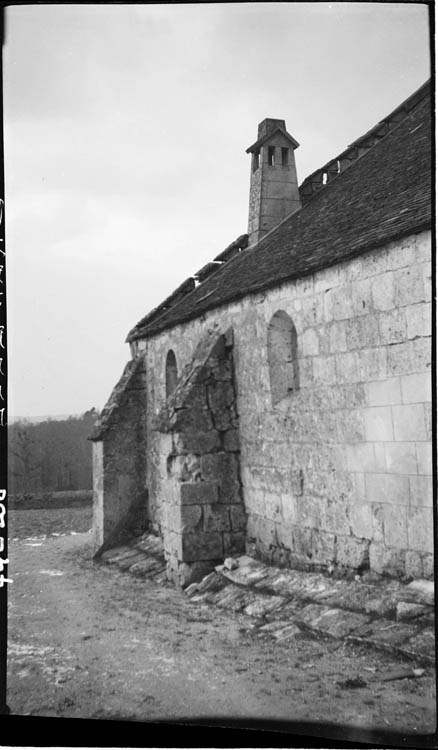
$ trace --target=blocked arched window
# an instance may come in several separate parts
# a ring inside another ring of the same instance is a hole
[[[177,382],[178,377],[177,370],[177,364],[175,355],[173,350],[169,350],[166,359],[166,371],[165,375],[166,383],[166,399],[172,394],[175,389]]]
[[[268,327],[268,360],[272,403],[276,404],[281,400],[299,389],[299,372],[297,342],[297,333],[293,321],[286,312],[279,310],[273,316]]]

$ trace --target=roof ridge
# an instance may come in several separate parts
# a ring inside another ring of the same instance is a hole
[[[429,78],[425,83],[386,116],[380,120],[369,130],[350,144],[344,150],[306,177],[299,187],[300,197],[302,204],[307,203],[313,198],[314,194],[318,192],[339,175],[375,146],[409,117],[413,109],[420,104],[430,91],[431,79]],[[398,114],[404,112],[404,116],[398,117]]]

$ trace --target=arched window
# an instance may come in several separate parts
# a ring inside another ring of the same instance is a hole
[[[178,376],[177,371],[177,367],[176,358],[173,350],[169,350],[166,359],[166,371],[165,375],[166,381],[166,399],[172,394],[175,389],[177,382]]]
[[[281,400],[299,389],[299,373],[297,343],[297,333],[292,320],[286,312],[279,310],[273,316],[268,327],[268,358],[272,403],[276,404]]]

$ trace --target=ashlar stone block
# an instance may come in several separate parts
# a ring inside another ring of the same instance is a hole
[[[385,406],[393,404],[399,404],[402,402],[400,377],[394,377],[383,380],[365,383],[365,387],[367,404],[370,406]]]
[[[427,440],[423,404],[408,404],[404,405],[395,405],[391,407],[393,416],[394,432],[394,437],[396,441],[418,441]]]
[[[195,454],[208,453],[218,450],[221,446],[220,436],[216,430],[212,430],[208,432],[203,432],[195,431],[193,432],[177,433],[175,437],[175,449],[178,454],[191,453]]]
[[[358,383],[361,379],[359,364],[359,356],[357,352],[347,352],[336,355],[336,367],[337,383]]]
[[[419,337],[409,342],[411,346],[412,358],[414,366],[412,368],[412,372],[423,372],[427,371],[431,368],[432,348],[431,337]]]
[[[432,390],[431,379],[431,375],[430,371],[421,373],[417,373],[409,375],[405,375],[401,377],[401,384],[402,402],[405,404],[412,404],[431,401]]]
[[[432,417],[433,419],[431,404],[429,403],[424,404],[425,418],[426,432],[426,436],[428,441],[432,440]]]
[[[354,569],[368,566],[369,556],[369,550],[370,544],[367,539],[361,539],[351,536],[345,536],[341,535],[337,537],[336,546],[336,560],[338,564]]]
[[[230,429],[225,432],[223,439],[223,447],[226,452],[232,452],[240,450],[240,444],[239,431],[236,429]],[[209,452],[208,450],[204,452]]]
[[[290,526],[294,525],[297,521],[297,501],[292,494],[280,494],[282,511],[281,514],[283,522],[287,525]]]
[[[372,541],[369,549],[370,569],[381,575],[387,575],[393,577],[403,576],[405,572],[405,561],[406,551],[401,549],[387,547],[385,544]]]
[[[281,522],[281,523],[276,524],[276,536],[277,544],[281,547],[288,550],[292,550],[292,526],[288,523]]]
[[[393,374],[388,372],[388,355],[386,347],[376,347],[369,349],[362,349],[358,351],[359,361],[359,366],[360,380],[366,382],[386,378],[389,374]]]
[[[379,327],[381,343],[385,345],[399,343],[406,339],[406,317],[404,309],[395,309],[387,312],[382,312],[379,316]]]
[[[373,523],[371,505],[360,503],[355,503],[350,506],[348,512],[350,525],[353,536],[359,538],[372,540],[373,536]]]
[[[352,292],[353,310],[355,316],[367,315],[373,310],[371,287],[371,281],[368,277],[367,279],[359,279],[352,282]]]
[[[421,475],[432,475],[432,445],[428,442],[420,442],[416,444],[416,450],[418,469],[418,473]]]
[[[266,550],[276,546],[276,529],[275,522],[262,516],[253,517],[255,516],[251,516],[253,521],[253,528],[255,524],[256,531],[255,535],[257,542],[261,543]]]
[[[174,529],[182,533],[189,531],[195,531],[200,525],[202,520],[203,514],[202,506],[198,505],[183,505],[180,507],[175,509],[180,517],[180,528]]]
[[[406,321],[407,325],[407,335],[409,339],[412,339],[419,336],[431,336],[431,303],[420,303],[415,305],[410,305],[405,308]]]
[[[229,406],[234,403],[235,398],[234,389],[231,383],[225,382],[215,382],[207,387],[208,401],[210,408],[214,411],[221,410],[225,407]]]
[[[424,579],[434,579],[434,564],[435,558],[434,554],[422,554],[423,574]]]
[[[219,488],[218,482],[212,481],[204,481],[200,482],[182,482],[180,486],[180,496],[182,505],[211,505],[218,502]]]
[[[175,428],[181,431],[186,430],[205,432],[211,431],[214,427],[211,414],[207,408],[195,407],[178,410],[177,415],[177,421]]]
[[[328,330],[329,342],[329,349],[331,353],[341,352],[345,352],[347,349],[347,337],[346,339],[347,321],[339,321],[341,322],[336,322],[331,325]]]
[[[213,420],[215,428],[219,431],[224,431],[232,429],[236,424],[236,415],[234,410],[227,407],[222,409],[217,409],[213,414]]]
[[[301,350],[302,354],[306,356],[317,355],[319,352],[319,341],[317,331],[313,328],[308,328],[303,334],[301,340]]]
[[[314,292],[317,294],[324,292],[332,288],[346,283],[347,279],[347,269],[345,266],[338,264],[338,265],[330,267],[321,272],[315,274],[314,281]]]
[[[337,321],[340,320],[350,319],[354,316],[352,296],[351,283],[349,283],[333,289],[326,293],[326,298],[328,298],[328,308],[329,314],[333,320]]]
[[[169,478],[173,478],[177,481],[186,482],[200,480],[200,464],[198,456],[193,454],[181,455],[176,455],[170,454],[167,460],[167,474]]]
[[[419,579],[423,578],[423,565],[422,558],[421,554],[417,551],[413,550],[406,550],[405,571],[407,577],[414,579]]]
[[[218,532],[198,532],[195,534],[186,534],[182,535],[182,549],[181,562],[193,562],[213,559],[222,558],[224,553],[222,533]]]
[[[229,508],[229,512],[231,524],[231,531],[236,532],[244,531],[246,527],[247,521],[247,515],[245,511],[242,506],[238,505],[230,505]]]
[[[221,483],[219,490],[219,502],[230,505],[242,503],[242,494],[241,485],[238,480],[232,480],[231,478],[225,477]]]
[[[320,528],[324,529],[335,534],[349,534],[351,526],[350,521],[350,509],[349,502],[342,498],[343,493],[339,493],[339,496],[332,498],[328,497],[324,497],[320,499],[321,511],[321,519]]]
[[[433,500],[433,495],[432,476],[410,476],[409,480],[410,482],[410,502],[411,506],[432,508]],[[428,446],[430,451],[431,454],[431,446]]]
[[[373,305],[375,310],[389,310],[395,307],[394,273],[390,270],[389,272],[379,275],[372,279],[372,295]]]
[[[392,443],[384,443],[386,470],[389,472],[399,474],[417,474],[418,467],[417,462],[416,444],[413,442],[396,442]]]
[[[430,263],[431,259],[431,238],[429,232],[422,232],[415,236],[415,256],[418,261],[422,261]]]
[[[366,431],[363,410],[355,409],[341,410],[337,412],[333,426],[334,439],[340,443],[353,443],[366,441]]]
[[[223,540],[224,556],[231,555],[243,554],[245,551],[245,543],[246,545],[245,533],[241,532],[234,532],[223,532]]]
[[[407,524],[408,522],[408,536],[409,548],[422,552],[433,553],[434,549],[433,528],[433,513],[432,508],[416,507],[408,509]]]
[[[282,520],[282,508],[281,495],[273,492],[265,492],[264,495],[264,514],[266,518],[272,521],[277,522]]]
[[[376,465],[374,447],[373,443],[369,442],[367,443],[357,443],[345,446],[345,453],[348,470],[356,472],[371,472],[376,470]]]
[[[313,529],[311,536],[311,543],[312,561],[323,565],[327,565],[335,560],[336,554],[336,534],[330,533],[317,529]]]
[[[316,297],[307,297],[302,300],[302,315],[303,325],[306,327],[311,327],[320,325],[324,319],[324,312],[323,297],[318,296]]]
[[[378,441],[373,443],[374,447],[375,462],[374,473],[387,473],[387,468],[385,448],[386,443]]]
[[[313,376],[315,381],[322,384],[329,385],[335,384],[337,379],[335,363],[335,356],[318,356],[313,359]]]
[[[384,539],[385,543],[388,547],[392,547],[405,549],[408,547],[407,524],[407,507],[401,506],[393,506],[387,504],[383,506],[384,530]]]
[[[394,435],[391,408],[387,406],[383,407],[369,407],[363,410],[364,416],[365,431],[366,441],[391,441],[394,439]]]
[[[376,316],[371,314],[363,317],[357,317],[348,321],[347,328],[347,337],[349,348],[354,349],[360,349],[375,346],[379,344],[379,328]]]
[[[303,528],[299,526],[295,526],[292,530],[292,551],[302,558],[311,559],[313,553],[312,548],[312,528]]]
[[[372,537],[373,541],[378,542],[384,542],[384,503],[374,503],[369,507],[371,507],[372,519]]]
[[[425,299],[424,288],[424,278],[421,266],[408,267],[394,272],[395,304],[399,307],[414,304],[412,303],[421,302]]]
[[[223,452],[216,453],[203,455],[201,458],[201,469],[202,475],[205,479],[209,480],[213,479],[220,480],[224,477],[233,477],[233,479],[237,478],[237,459],[231,454]]]
[[[222,504],[216,504],[214,505],[203,505],[203,526],[204,532],[225,531],[231,531],[231,523],[228,508]]]
[[[365,474],[366,497],[367,502],[371,503],[399,505],[409,505],[409,481],[408,476],[403,476],[392,474]]]
[[[309,495],[303,497],[299,503],[297,503],[297,517],[299,526],[303,528],[320,528],[322,519],[323,510],[320,498]]]

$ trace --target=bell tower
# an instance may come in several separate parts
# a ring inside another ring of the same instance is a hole
[[[245,151],[252,154],[249,211],[249,221],[248,226],[249,246],[256,244],[268,232],[289,215],[301,207],[297,180],[294,151],[300,144],[286,131],[285,120],[267,118],[259,124],[257,141]]]

